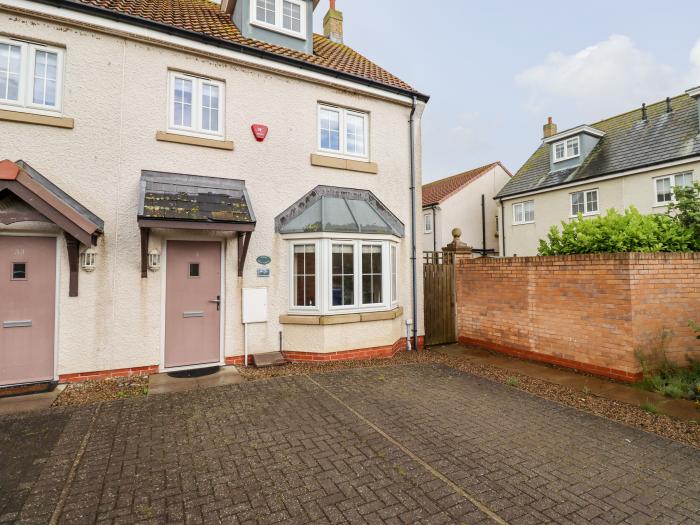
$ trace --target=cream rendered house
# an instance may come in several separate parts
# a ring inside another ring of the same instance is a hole
[[[461,240],[475,250],[488,250],[493,254],[499,254],[498,208],[493,198],[496,194],[508,181],[512,175],[500,161],[493,163],[423,185],[422,192],[422,200],[423,218],[420,226],[423,233],[423,251],[439,251],[453,240],[452,229],[459,228],[462,232]]]
[[[142,0],[1,0],[0,11],[0,386],[242,363],[245,355],[281,351],[291,360],[317,360],[389,355],[422,337],[422,289],[412,257],[420,196],[421,158],[421,116],[428,97],[344,45],[342,14],[332,8],[325,17],[324,36],[313,33],[313,12],[319,0],[173,0],[165,3]]]
[[[582,214],[587,217],[596,216],[612,208],[621,211],[634,205],[642,214],[665,213],[673,199],[673,187],[689,185],[700,176],[700,88],[694,88],[681,95],[594,123],[559,132],[550,118],[544,129],[542,144],[496,197],[502,212],[502,252],[507,256],[529,256],[537,254],[539,240],[545,238],[551,227]]]

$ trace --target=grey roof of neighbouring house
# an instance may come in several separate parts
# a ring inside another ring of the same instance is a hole
[[[291,233],[324,232],[380,234],[387,234],[399,237],[404,237],[404,225],[371,191],[365,190],[319,185],[309,192],[275,218],[275,232],[286,234]]]
[[[140,184],[139,218],[192,221],[239,223],[255,223],[255,216],[246,190],[244,181],[238,180],[151,171],[143,171]]]
[[[640,108],[590,125],[605,134],[580,166],[550,173],[550,145],[543,143],[495,197],[500,198],[558,186],[564,184],[586,180],[700,155],[700,123],[696,101],[686,94],[671,98],[672,112],[667,114],[665,100],[648,106],[648,121],[642,121]]]

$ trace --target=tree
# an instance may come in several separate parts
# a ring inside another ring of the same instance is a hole
[[[685,228],[691,231],[693,240],[692,245],[693,251],[700,251],[700,183],[694,182],[692,186],[684,187],[674,187],[675,202],[669,206],[668,215],[680,223]]]
[[[561,232],[557,226],[553,226],[545,239],[540,240],[539,255],[558,255],[592,253],[637,252],[692,252],[695,246],[692,230],[683,226],[679,218],[668,215],[642,215],[635,207],[631,207],[622,214],[613,209],[609,210],[606,215],[587,220],[581,215],[569,222],[561,221]]]

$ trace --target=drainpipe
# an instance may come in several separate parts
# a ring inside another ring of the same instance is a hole
[[[415,126],[414,117],[417,107],[417,98],[414,94],[412,102],[412,107],[409,120],[410,142],[410,177],[412,237],[411,242],[412,286],[412,302],[413,322],[412,331],[413,347],[415,351],[418,351],[418,337],[417,330],[418,321],[417,317],[418,313],[417,294],[417,267],[416,248],[417,236],[416,229],[417,225],[416,216],[416,170],[415,147]],[[433,223],[433,233],[436,227]]]
[[[435,206],[432,206],[432,212],[433,240],[433,244],[434,252],[437,252],[436,230],[436,211]]]
[[[505,225],[504,204],[502,199],[499,200],[501,207],[501,231],[503,251],[501,255],[502,257],[506,257],[506,244]]]

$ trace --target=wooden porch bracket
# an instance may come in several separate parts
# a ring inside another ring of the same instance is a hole
[[[251,230],[247,232],[238,232],[238,276],[241,277],[243,276],[244,267],[247,254],[252,233]]]
[[[65,233],[66,244],[69,264],[69,297],[78,297],[79,279],[79,256],[80,242],[74,237],[68,233]]]
[[[150,232],[150,228],[146,227],[140,227],[141,249],[141,278],[148,278],[148,251]]]

